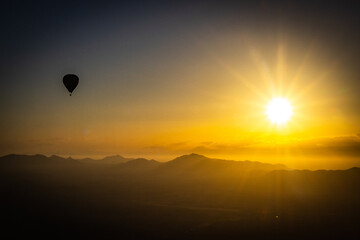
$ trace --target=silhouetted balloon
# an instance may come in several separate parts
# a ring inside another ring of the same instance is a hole
[[[70,97],[72,93],[77,86],[79,82],[79,77],[74,74],[68,74],[63,77],[63,82],[65,86],[70,93]]]

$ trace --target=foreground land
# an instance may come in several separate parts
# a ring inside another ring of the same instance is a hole
[[[4,222],[1,227],[1,232],[15,239],[24,236],[42,239],[66,238],[103,239],[324,239],[328,238],[347,239],[358,239],[360,235],[358,229],[360,222],[360,168],[354,168],[346,170],[324,171],[292,170],[283,165],[275,165],[246,161],[240,162],[206,158],[200,155],[189,154],[165,163],[144,159],[129,159],[118,156],[106,158],[102,160],[61,158],[56,156],[47,157],[42,155],[29,156],[21,155],[9,155],[0,158],[0,171],[1,211]]]

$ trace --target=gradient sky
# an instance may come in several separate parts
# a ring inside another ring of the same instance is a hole
[[[1,16],[0,65],[1,85],[0,154],[17,153],[36,154],[34,153],[98,157],[115,154],[130,156],[142,156],[164,160],[186,153],[195,152],[215,157],[281,162],[293,167],[310,168],[343,168],[360,165],[360,80],[359,59],[360,55],[359,4],[354,1],[243,1],[183,1],[179,3],[172,1],[132,1],[117,3],[109,1],[12,1],[1,6]],[[294,116],[288,124],[280,128],[271,125],[264,114],[267,101],[276,96],[286,96],[294,106]],[[62,77],[68,73],[76,73],[80,79],[80,83],[71,98],[62,84]]]

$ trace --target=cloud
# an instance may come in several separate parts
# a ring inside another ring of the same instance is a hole
[[[215,154],[238,155],[257,154],[261,155],[272,154],[278,154],[285,151],[295,154],[311,155],[313,154],[318,155],[320,154],[325,156],[326,154],[350,156],[360,156],[360,134],[353,134],[355,135],[342,136],[326,137],[306,139],[292,139],[276,144],[264,144],[254,141],[247,142],[247,141],[232,143],[202,142],[198,144],[182,143],[183,144],[156,146],[157,151],[161,151],[165,150],[169,152],[174,151],[178,153],[189,152],[194,152],[202,154]],[[176,145],[176,149],[172,147]]]

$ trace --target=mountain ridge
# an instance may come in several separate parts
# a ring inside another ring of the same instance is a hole
[[[70,157],[67,158],[56,155],[47,156],[43,154],[25,155],[27,154],[11,154],[0,156],[0,165],[8,164],[12,165],[23,164],[29,165],[54,164],[58,165],[63,163],[69,164],[102,165],[106,165],[110,166],[114,165],[133,167],[143,165],[152,165],[164,170],[164,171],[178,169],[176,170],[191,171],[197,168],[215,171],[220,171],[225,169],[240,168],[248,170],[285,171],[300,171],[304,172],[309,171],[313,172],[316,171],[343,171],[347,170],[352,171],[359,171],[360,167],[354,167],[347,169],[336,169],[330,170],[319,169],[315,170],[301,169],[292,169],[283,164],[271,164],[258,161],[242,160],[244,161],[212,158],[195,153],[191,153],[189,154],[185,154],[165,162],[160,162],[153,159],[139,158],[129,158],[118,155],[107,156],[101,159],[83,158],[78,159]]]

